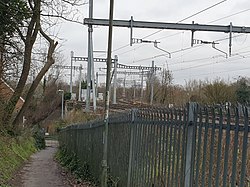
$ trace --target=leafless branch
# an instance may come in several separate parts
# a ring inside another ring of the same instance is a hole
[[[41,16],[51,17],[58,18],[62,19],[66,21],[76,23],[82,25],[84,25],[82,22],[70,19],[67,18],[63,16],[59,15],[55,15],[45,14],[41,14]]]
[[[63,0],[63,2],[64,2],[71,5],[72,6],[82,6],[88,4],[88,2],[84,1],[86,2],[81,3],[77,3],[77,0],[75,0],[72,2],[71,2],[67,0]]]
[[[17,31],[22,41],[25,42],[26,39],[25,38],[20,29],[21,28],[17,28]]]

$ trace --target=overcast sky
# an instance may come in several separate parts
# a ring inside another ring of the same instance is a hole
[[[129,44],[130,36],[130,28],[119,28],[115,27],[113,34],[113,56],[118,54],[119,63],[130,65],[141,65],[150,66],[153,59],[156,66],[168,68],[173,74],[175,84],[182,84],[191,79],[198,79],[203,80],[207,79],[212,80],[218,77],[231,81],[240,76],[249,76],[250,68],[250,34],[233,34],[233,39],[232,56],[227,58],[225,54],[217,50],[213,49],[211,45],[201,45],[190,48],[191,35],[191,31],[164,30],[144,39],[161,42],[157,45],[163,49],[172,53],[171,58],[160,56],[163,52],[155,48],[153,44],[135,44],[132,46],[127,46],[119,50],[115,50]],[[172,1],[168,0],[115,0],[114,19],[120,19],[129,20],[132,15],[135,21],[147,21],[176,23],[185,18],[194,14],[221,1],[219,0],[176,0]],[[250,0],[228,0],[181,23],[190,23],[194,22],[200,24],[229,25],[231,21],[234,26],[243,26],[250,27]],[[87,56],[87,26],[83,26],[71,23],[66,23],[61,26],[59,36],[65,40],[61,48],[66,58],[66,64],[70,65],[70,51],[74,51],[75,56]],[[195,32],[194,38],[211,42],[219,40],[216,47],[222,51],[228,53],[228,33],[200,32]],[[95,51],[107,51],[107,45],[108,27],[95,27],[93,32],[94,48]],[[107,19],[109,14],[109,0],[94,0],[94,18],[102,18]],[[158,30],[155,29],[134,29],[133,34],[135,38],[142,38]],[[81,9],[83,17],[88,18],[88,4]],[[106,57],[106,54],[95,53],[94,57]],[[100,67],[105,67],[105,64],[95,63],[96,69]],[[135,76],[127,79],[140,79]],[[85,68],[87,63],[82,63]],[[79,61],[74,65],[80,65]],[[104,80],[105,76],[100,78]]]

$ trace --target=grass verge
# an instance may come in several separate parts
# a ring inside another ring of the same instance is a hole
[[[15,138],[4,136],[0,136],[0,186],[6,186],[7,181],[11,178],[15,171],[21,166],[23,162],[29,158],[31,154],[32,154],[36,151],[34,138],[28,136],[24,137],[25,136],[19,137],[15,137]]]
[[[92,176],[87,163],[84,164],[80,163],[79,159],[73,154],[68,154],[66,150],[67,149],[65,149],[61,147],[57,152],[55,156],[55,158],[66,171],[67,172],[68,172],[72,175],[73,175],[75,181],[73,182],[77,184],[81,183],[88,184],[88,186],[96,186],[95,183],[93,176]]]

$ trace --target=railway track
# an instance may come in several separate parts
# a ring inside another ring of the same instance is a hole
[[[118,100],[117,104],[112,104],[111,102],[109,107],[110,109],[111,114],[113,112],[119,112],[127,110],[134,108],[145,108],[150,107],[150,105],[145,103],[136,102],[130,101]],[[68,111],[72,110],[73,109],[82,109],[84,112],[85,110],[86,104],[85,102],[77,101],[67,101],[66,103],[66,107]],[[97,105],[97,111],[101,112],[104,111],[105,106],[104,103],[105,102],[98,102]],[[90,111],[93,111],[93,104],[91,103],[90,107]]]

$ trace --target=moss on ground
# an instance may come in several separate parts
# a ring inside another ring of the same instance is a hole
[[[36,152],[36,151],[34,138],[30,137],[19,137],[11,138],[13,137],[0,136],[0,186],[4,186],[8,180],[12,177],[13,173],[21,166],[23,162],[29,158],[32,153]]]

